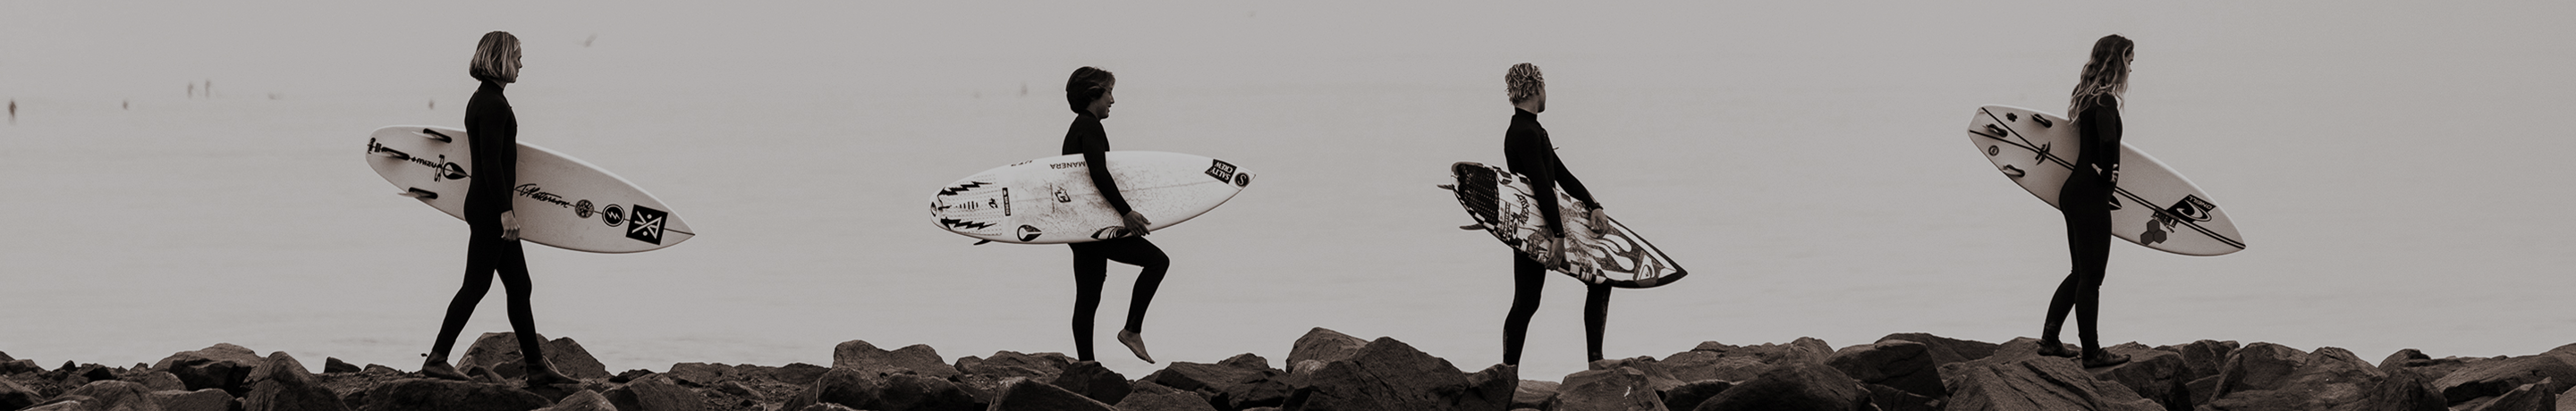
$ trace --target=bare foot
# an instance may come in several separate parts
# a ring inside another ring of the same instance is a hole
[[[554,369],[549,362],[540,360],[526,363],[527,369],[526,384],[531,387],[543,387],[558,384],[579,384],[580,380],[567,376]]]
[[[1131,350],[1131,352],[1139,358],[1149,363],[1155,363],[1144,344],[1138,332],[1123,330],[1117,335],[1117,340]]]
[[[472,379],[460,372],[446,361],[444,356],[427,358],[419,372],[425,376],[431,378],[461,381],[471,381]]]

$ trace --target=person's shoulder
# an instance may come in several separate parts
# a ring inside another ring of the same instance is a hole
[[[2090,98],[2092,107],[2112,110],[2116,111],[2120,105],[2120,101],[2118,97],[2111,94],[2105,93],[2095,95]]]

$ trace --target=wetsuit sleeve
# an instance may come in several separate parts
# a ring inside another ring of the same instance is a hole
[[[1556,194],[1558,172],[1562,168],[1555,160],[1550,143],[1543,131],[1532,126],[1515,126],[1506,132],[1506,159],[1513,168],[1518,170],[1530,180],[1542,219],[1554,237],[1563,238],[1562,221]],[[1523,168],[1524,163],[1532,166]]]
[[[1092,180],[1104,200],[1122,216],[1132,211],[1132,207],[1127,203],[1111,175],[1108,171],[1105,156],[1108,146],[1105,132],[1095,121],[1076,128],[1077,137],[1080,151]]]
[[[2116,99],[2107,95],[2097,97],[2092,106],[2086,110],[2079,122],[2092,139],[2085,142],[2085,147],[2100,148],[2093,151],[2091,161],[2105,171],[2116,171],[2119,166],[2123,126]],[[2105,173],[2105,182],[2114,182],[2110,174]]]
[[[1560,158],[1551,150],[1548,156],[1549,162],[1553,167],[1554,178],[1559,186],[1571,196],[1586,203],[1587,209],[1596,210],[1602,208],[1601,204],[1595,199],[1584,185],[1569,171],[1565,168]]]

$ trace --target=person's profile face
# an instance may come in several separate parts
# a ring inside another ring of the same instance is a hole
[[[1109,117],[1111,107],[1114,103],[1114,81],[1107,82],[1102,85],[1102,94],[1089,105],[1085,108],[1099,118],[1105,118]]]

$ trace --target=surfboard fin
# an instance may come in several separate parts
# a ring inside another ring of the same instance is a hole
[[[443,143],[453,143],[453,138],[437,131],[433,129],[422,128],[420,132],[414,134],[427,138],[439,141]]]
[[[2026,172],[2012,165],[2004,165],[1999,170],[2009,177],[2018,178],[2025,176]]]
[[[1476,231],[1477,230],[1484,230],[1485,228],[1483,224],[1473,224],[1469,225],[1463,225],[1458,227],[1459,229],[1464,230]]]
[[[1456,189],[1454,185],[1448,184],[1441,184],[1435,186],[1441,189],[1454,191]]]
[[[970,245],[981,245],[994,242],[993,240],[981,240],[977,242]]]
[[[417,188],[408,188],[406,192],[398,193],[396,195],[424,200],[430,200],[438,198],[438,194],[434,192]]]

